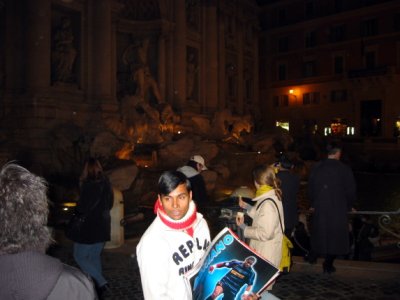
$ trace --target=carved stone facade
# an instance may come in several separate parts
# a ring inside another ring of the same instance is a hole
[[[258,32],[257,6],[255,1],[143,0],[31,0],[15,1],[0,1],[0,9],[2,28],[0,32],[0,67],[2,88],[1,93],[2,137],[8,144],[3,151],[12,159],[19,153],[32,163],[43,165],[55,155],[54,148],[69,148],[56,143],[69,139],[71,156],[83,156],[91,150],[80,145],[108,127],[111,119],[115,130],[125,124],[122,120],[144,118],[146,127],[169,128],[168,121],[180,119],[174,114],[212,116],[215,112],[228,108],[238,116],[249,113],[258,102],[257,38]],[[123,110],[126,105],[135,111],[135,115]],[[57,131],[57,139],[54,143],[49,138]],[[67,167],[68,163],[64,161],[59,164]],[[67,134],[72,127],[73,134]]]

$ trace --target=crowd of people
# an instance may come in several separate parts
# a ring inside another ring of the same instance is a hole
[[[16,163],[7,163],[0,171],[0,271],[0,299],[90,299],[103,298],[111,288],[102,272],[101,255],[106,241],[110,240],[111,209],[113,205],[113,188],[98,159],[90,158],[85,164],[80,181],[80,198],[75,213],[85,217],[84,222],[78,233],[68,237],[73,240],[73,257],[82,272],[47,255],[46,250],[52,240],[47,225],[48,203],[46,181]],[[136,248],[136,255],[140,273],[144,299],[192,299],[191,286],[183,275],[202,259],[211,242],[210,232],[206,218],[202,214],[208,202],[206,187],[201,172],[207,169],[205,159],[199,155],[192,155],[186,165],[174,170],[163,172],[159,178],[154,206],[155,219],[142,236]],[[252,221],[246,223],[244,215],[237,214],[236,223],[251,248],[278,267],[281,260],[283,234],[292,237],[298,223],[297,197],[301,179],[293,172],[294,164],[283,154],[276,163],[256,166],[251,172],[256,192],[250,205],[239,196],[237,203]],[[310,174],[308,187],[312,213],[311,228],[311,247],[307,260],[314,264],[318,257],[324,257],[323,272],[330,274],[336,270],[333,264],[336,256],[349,254],[348,224],[347,213],[352,209],[356,195],[356,186],[351,169],[340,161],[342,149],[338,144],[328,145],[327,158],[315,164]],[[259,295],[251,291],[254,278],[252,267],[258,260],[254,257],[248,257],[243,261],[219,263],[213,266],[211,272],[216,268],[226,268],[231,271],[217,283],[208,299],[234,299],[244,284],[244,293],[241,299],[279,299],[271,293],[274,283]]]

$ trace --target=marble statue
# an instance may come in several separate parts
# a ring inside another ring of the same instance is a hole
[[[132,73],[131,78],[136,84],[136,90],[135,95],[139,101],[149,102],[149,91],[153,91],[152,92],[158,103],[164,102],[161,95],[157,82],[153,77],[151,73],[150,68],[148,64],[148,58],[149,38],[145,38],[141,43],[133,45],[128,46],[128,48],[124,51],[122,59],[126,65],[130,65]],[[128,58],[134,50],[137,54],[137,60],[134,62],[130,62]]]
[[[77,54],[77,51],[74,46],[74,37],[71,26],[71,20],[67,17],[63,17],[61,21],[61,25],[55,33],[54,38],[54,46],[52,54],[52,65],[54,72],[54,76],[55,82],[71,82],[74,80],[73,75],[73,68]]]

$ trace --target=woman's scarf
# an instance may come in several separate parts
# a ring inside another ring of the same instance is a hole
[[[161,200],[157,198],[154,208],[154,212],[160,219],[165,225],[172,229],[184,231],[192,237],[194,232],[193,227],[197,217],[197,210],[193,200],[191,200],[189,204],[189,208],[186,214],[183,218],[179,220],[175,220],[169,217],[166,213],[164,209],[161,204]]]
[[[273,189],[274,188],[268,185],[262,185],[257,189],[256,194],[255,196],[257,197]]]

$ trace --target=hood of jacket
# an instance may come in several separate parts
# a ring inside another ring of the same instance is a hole
[[[188,166],[183,166],[177,169],[177,171],[179,171],[183,173],[187,178],[190,178],[195,176],[199,174],[200,174],[197,170],[192,167]]]
[[[46,299],[54,287],[63,269],[63,264],[57,259],[41,253],[33,251],[21,252],[22,253],[0,255],[0,299],[6,300],[7,299],[19,300],[32,299]]]

